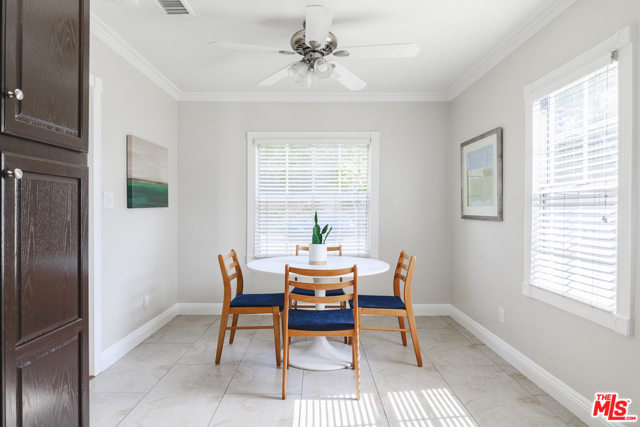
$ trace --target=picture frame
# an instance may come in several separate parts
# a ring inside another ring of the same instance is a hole
[[[169,178],[168,149],[132,135],[127,135],[127,207],[131,209],[138,208],[161,208],[168,207],[168,190]]]
[[[468,219],[492,221],[503,221],[503,215],[503,129],[498,127],[461,144],[461,219]]]

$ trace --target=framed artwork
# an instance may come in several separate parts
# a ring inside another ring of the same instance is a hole
[[[499,127],[461,144],[461,203],[462,207],[461,214],[462,219],[469,219],[499,221],[503,220],[502,169],[502,128]]]
[[[136,208],[168,207],[168,149],[132,135],[127,135],[127,208]]]

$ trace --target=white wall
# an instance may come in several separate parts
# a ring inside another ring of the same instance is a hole
[[[102,190],[114,193],[114,208],[102,210],[102,273],[103,349],[106,349],[167,309],[177,302],[177,120],[177,102],[150,80],[92,34],[91,39],[90,72],[103,79],[102,110]],[[143,209],[127,209],[126,164],[126,134],[135,135],[169,149],[169,208]],[[150,295],[150,309],[143,310],[143,297],[146,293]]]
[[[452,132],[451,141],[451,303],[587,398],[593,399],[596,392],[615,391],[625,398],[640,401],[640,301],[636,292],[635,326],[636,337],[629,338],[586,320],[522,295],[521,289],[524,267],[524,113],[523,87],[603,41],[632,22],[640,30],[640,3],[636,0],[579,0],[451,103]],[[504,127],[504,222],[460,220],[460,143],[499,126]],[[506,308],[506,325],[498,322],[499,306]],[[636,202],[640,202],[639,172],[636,163]],[[640,215],[635,215],[639,220],[636,234],[640,234]],[[636,65],[636,78],[640,76],[640,66]]]
[[[216,255],[235,249],[239,254],[246,281],[245,292],[283,292],[283,279],[251,273],[245,266],[246,244],[246,131],[380,131],[380,233],[379,258],[394,265],[402,249],[417,256],[413,287],[414,303],[449,303],[449,297],[449,146],[449,103],[247,103],[181,102],[179,106],[179,223],[178,228],[179,302],[223,302],[223,287]],[[384,274],[362,278],[360,288],[363,293],[388,294],[392,292],[392,270]]]

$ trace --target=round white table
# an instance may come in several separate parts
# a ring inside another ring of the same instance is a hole
[[[328,341],[326,337],[314,337],[312,341],[305,341],[290,345],[289,352],[290,365],[301,369],[312,370],[337,370],[351,367],[352,357],[351,346],[335,341]],[[285,266],[317,270],[325,270],[347,268],[358,265],[358,277],[383,273],[389,270],[389,266],[386,262],[374,259],[343,256],[334,256],[328,255],[326,265],[309,265],[307,256],[290,256],[260,259],[249,262],[247,266],[250,270],[268,274],[285,276]],[[316,304],[316,310],[324,310],[324,304]],[[316,291],[316,296],[323,296],[325,291]]]

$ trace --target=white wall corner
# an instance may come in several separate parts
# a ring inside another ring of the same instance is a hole
[[[120,55],[132,65],[176,100],[181,99],[182,91],[165,76],[119,35],[92,11],[90,14],[90,31],[102,41]]]
[[[503,37],[504,42],[496,46],[457,81],[451,86],[447,93],[450,100],[455,98],[498,64],[525,42],[555,18],[572,4],[576,1],[574,0],[548,0],[537,13],[531,14],[531,18],[517,27],[515,31]]]
[[[621,423],[608,422],[602,418],[592,418],[591,413],[594,396],[590,397],[583,396],[519,351],[451,304],[449,317],[451,317],[508,362],[521,372],[585,423],[591,427],[599,427],[610,426],[622,427]]]
[[[171,307],[142,326],[126,336],[110,347],[102,352],[102,369],[106,369],[160,329],[178,315],[178,304]]]

